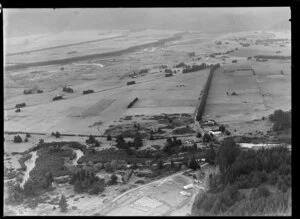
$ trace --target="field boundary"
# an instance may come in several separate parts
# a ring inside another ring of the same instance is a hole
[[[196,115],[196,121],[201,121],[204,111],[209,90],[213,76],[214,72],[219,68],[220,68],[220,64],[215,64],[210,70],[208,78],[205,85],[201,99],[197,108],[195,109],[197,110]]]

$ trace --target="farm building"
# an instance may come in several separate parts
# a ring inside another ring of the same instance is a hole
[[[55,98],[54,96],[52,100],[54,101],[59,100],[64,98],[60,95],[56,95]]]

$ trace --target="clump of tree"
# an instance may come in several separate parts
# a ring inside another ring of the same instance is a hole
[[[57,131],[56,132],[52,132],[52,134],[50,135],[57,137],[55,138],[60,138],[61,134]]]
[[[206,161],[212,164],[215,164],[216,155],[217,155],[212,145],[209,145],[211,146],[207,149],[205,149],[205,153],[204,156]]]
[[[167,68],[166,70],[165,68],[165,73],[173,74],[171,73],[173,73],[172,70]]]
[[[201,70],[208,68],[206,67],[208,66],[204,63],[200,64],[202,65],[192,65],[191,68],[189,68],[183,69],[182,73],[187,73]]]
[[[143,140],[141,134],[137,131],[134,136],[134,137],[133,141],[130,141],[126,142],[121,134],[116,137],[116,147],[120,149],[125,149],[126,152],[130,152],[130,148],[133,147],[136,149],[137,149],[143,146]]]
[[[73,173],[70,179],[69,183],[74,186],[74,191],[76,191],[78,193],[88,192],[90,194],[98,194],[103,192],[105,187],[105,183],[104,179],[101,179],[95,176],[95,173],[92,171],[88,171],[84,169],[82,169]]]
[[[109,134],[108,134],[106,139],[108,140],[106,141],[111,141],[112,139],[111,135]]]
[[[200,132],[197,132],[196,136],[197,138],[201,138],[202,136]]]
[[[108,182],[109,185],[113,185],[117,184],[118,177],[113,173],[110,177],[110,180]]]
[[[188,65],[183,62],[180,63],[174,66],[177,68],[182,68],[180,67],[185,68],[188,67],[186,66]]]
[[[14,143],[21,143],[23,141],[21,136],[20,135],[16,135],[15,137],[14,135],[14,141],[13,139]]]
[[[100,146],[100,144],[98,140],[97,141],[93,135],[90,135],[88,139],[86,141],[87,144],[94,144],[96,146]]]
[[[70,87],[63,87],[62,91],[65,92],[69,93],[73,93],[75,91]]]
[[[42,186],[44,189],[48,189],[51,185],[53,181],[53,176],[51,172],[47,172],[42,179],[41,184],[42,182]]]
[[[145,68],[146,69],[141,69],[139,73],[140,74],[148,73],[149,69]]]
[[[208,143],[212,141],[212,136],[207,133],[205,133],[202,138],[202,140],[204,143]]]
[[[133,144],[136,149],[137,149],[143,146],[143,140],[139,132],[135,132],[137,133],[135,134]]]
[[[199,169],[201,168],[197,162],[196,163],[195,157],[192,157],[188,164],[188,166],[189,168],[194,170]]]
[[[269,115],[269,120],[273,122],[273,131],[280,131],[291,127],[291,110],[285,112],[281,110],[275,110],[274,113]]]
[[[226,129],[224,125],[223,124],[219,126],[219,132],[220,130],[223,134],[224,133]]]
[[[176,138],[177,137],[172,137],[174,138],[168,138],[166,141],[166,143],[163,149],[164,152],[168,154],[171,154],[175,152],[173,151],[176,151],[179,147],[180,146],[182,145],[182,141],[181,140]]]

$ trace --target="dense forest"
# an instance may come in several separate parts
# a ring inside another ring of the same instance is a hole
[[[219,167],[219,173],[209,175],[209,191],[204,194],[198,194],[194,202],[192,210],[192,215],[197,216],[213,215],[226,216],[243,216],[272,215],[287,215],[291,214],[291,153],[286,147],[278,147],[266,149],[261,149],[257,150],[251,149],[244,150],[238,147],[232,139],[228,139],[223,142],[222,146],[215,159],[216,163]]]

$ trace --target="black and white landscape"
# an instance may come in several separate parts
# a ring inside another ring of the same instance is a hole
[[[157,8],[29,9],[4,9],[4,197],[4,215],[31,216],[209,216],[291,216],[291,40],[290,8]]]

